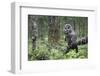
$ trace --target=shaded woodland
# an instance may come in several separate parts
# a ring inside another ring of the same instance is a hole
[[[79,17],[63,16],[50,16],[34,15],[28,15],[28,59],[29,61],[36,60],[47,60],[64,59],[68,59],[79,58],[83,59],[84,58],[88,58],[88,49],[87,51],[88,47],[86,43],[85,45],[80,45],[78,46],[79,52],[77,53],[73,50],[72,50],[68,53],[65,54],[64,51],[64,47],[65,49],[67,45],[66,44],[64,37],[65,37],[63,29],[64,29],[64,25],[66,24],[70,24],[73,28],[75,32],[77,35],[77,40],[85,36],[88,36],[88,18],[86,17]]]

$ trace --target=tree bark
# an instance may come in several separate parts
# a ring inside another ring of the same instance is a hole
[[[36,49],[36,41],[38,36],[38,32],[37,19],[38,19],[37,16],[33,16],[29,15],[29,21],[30,19],[29,24],[30,27],[31,25],[30,29],[31,27],[31,32],[32,44],[32,48],[33,50]]]
[[[52,45],[53,45],[57,44],[60,38],[60,24],[59,17],[53,16],[49,16],[48,19],[49,20],[48,23],[49,28],[48,33],[48,42]]]

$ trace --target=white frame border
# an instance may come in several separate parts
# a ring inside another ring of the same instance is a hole
[[[21,23],[21,16],[20,18],[21,14],[20,15],[21,11],[21,7],[31,7],[40,8],[53,9],[68,10],[75,10],[82,11],[80,10],[85,11],[91,11],[95,12],[96,15],[96,8],[92,7],[81,7],[71,6],[67,6],[67,8],[63,7],[59,7],[61,6],[57,7],[53,6],[54,7],[48,6],[50,7],[45,7],[45,5],[40,5],[38,6],[31,3],[32,4],[28,3],[18,3],[15,2],[11,4],[11,72],[16,73],[21,73],[22,72],[21,69],[21,65],[22,67],[21,62],[21,57],[20,59],[21,54],[20,49],[21,51],[21,40],[20,42],[21,38],[21,25],[20,27]]]

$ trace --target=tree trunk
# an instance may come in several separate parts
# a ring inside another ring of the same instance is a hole
[[[29,21],[30,19],[29,24],[30,26],[31,24],[31,32],[32,44],[32,49],[34,50],[36,47],[36,40],[38,36],[38,32],[37,19],[38,19],[37,16],[33,16],[29,15]]]
[[[49,16],[48,19],[49,20],[48,23],[49,28],[48,33],[48,42],[52,45],[53,45],[57,44],[60,38],[60,24],[59,17],[53,16]]]

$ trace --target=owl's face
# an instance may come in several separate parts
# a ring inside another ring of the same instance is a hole
[[[64,33],[67,34],[71,33],[72,31],[72,26],[70,24],[66,24],[64,27]]]

